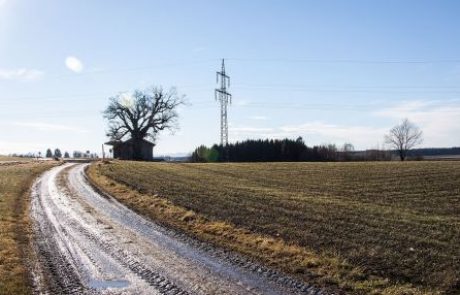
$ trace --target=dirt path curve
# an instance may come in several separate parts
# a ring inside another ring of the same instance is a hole
[[[33,186],[31,214],[34,221],[36,262],[33,266],[36,293],[45,294],[218,294],[324,294],[318,290],[250,262],[239,256],[209,246],[166,229],[138,215],[109,196],[101,195],[94,190],[87,181],[84,171],[86,164],[67,164],[52,169],[44,174]]]

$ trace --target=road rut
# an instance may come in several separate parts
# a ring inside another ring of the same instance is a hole
[[[161,226],[137,214],[109,196],[96,192],[88,182],[84,170],[87,164],[66,164],[52,169],[41,176],[33,186],[31,212],[34,228],[34,240],[33,245],[35,261],[32,265],[36,294],[219,294],[326,294],[320,290],[252,262],[238,255],[208,245]]]

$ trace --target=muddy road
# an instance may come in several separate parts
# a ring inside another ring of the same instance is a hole
[[[36,294],[324,294],[323,292],[251,262],[242,257],[210,246],[160,226],[142,217],[119,203],[111,197],[96,192],[86,179],[84,169],[87,164],[68,164],[51,169],[39,178],[33,187],[31,212],[35,233],[35,238],[33,243],[34,261],[32,265]]]

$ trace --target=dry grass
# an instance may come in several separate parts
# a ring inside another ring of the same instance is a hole
[[[8,156],[0,155],[0,162],[4,162],[21,161],[25,161],[28,159],[18,157],[14,157]]]
[[[321,285],[336,287],[351,293],[411,294],[418,293],[459,293],[460,253],[460,162],[360,163],[274,163],[244,164],[182,164],[115,162],[107,165],[92,166],[92,175],[103,174],[111,179],[98,178],[97,182],[139,212],[207,240],[252,256],[266,263]],[[131,191],[115,182],[126,184],[138,192]]]
[[[27,192],[34,178],[47,169],[56,164],[51,162],[47,163],[34,163],[30,162],[13,165],[6,165],[0,166],[0,294],[31,294],[30,281],[26,261],[30,230],[29,216],[28,218],[29,199]]]

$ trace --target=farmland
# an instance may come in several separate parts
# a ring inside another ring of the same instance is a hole
[[[437,162],[325,163],[191,164],[144,163],[115,161],[108,164],[91,166],[89,175],[96,183],[133,209],[158,221],[223,247],[232,249],[319,285],[354,293],[418,294],[443,293],[458,293],[460,286],[459,278],[460,268],[460,162],[450,161]]]
[[[19,163],[13,162],[17,159],[2,157],[1,160],[10,162],[8,164],[0,165],[0,294],[30,294],[29,272],[25,262],[27,254],[28,242],[28,237],[30,232],[28,212],[29,204],[29,198],[26,193],[35,177],[45,170],[51,167],[55,163],[23,162]]]
[[[13,157],[0,155],[0,162],[8,162],[23,161],[27,161],[28,159],[17,157]]]

